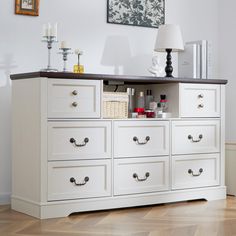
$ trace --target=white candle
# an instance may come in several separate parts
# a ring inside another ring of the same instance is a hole
[[[69,48],[67,46],[67,42],[66,41],[62,41],[61,44],[61,48]]]
[[[47,31],[47,25],[45,24],[43,24],[42,36],[45,37],[46,37],[48,32]]]
[[[47,28],[47,36],[52,36],[51,34],[52,32],[51,25],[52,24],[48,23]]]
[[[56,23],[55,23],[53,28],[52,31],[52,37],[53,35],[56,39],[57,37],[57,28],[58,24]]]

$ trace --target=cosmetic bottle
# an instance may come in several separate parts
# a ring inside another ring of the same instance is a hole
[[[128,111],[129,117],[131,117],[133,112],[134,112],[134,105],[135,105],[134,103],[135,99],[134,101],[135,89],[133,88],[127,88],[128,98]]]
[[[168,106],[168,100],[166,99],[166,95],[162,94],[161,96],[160,94],[160,103],[162,110],[162,112],[167,112]]]
[[[152,90],[147,90],[146,96],[145,99],[145,108],[146,110],[150,109],[150,103],[153,102],[154,98],[152,94]]]
[[[144,92],[141,91],[141,93],[140,91],[137,99],[137,108],[145,108],[145,101]]]

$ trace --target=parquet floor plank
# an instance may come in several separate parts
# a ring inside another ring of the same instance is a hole
[[[39,220],[21,213],[11,210],[9,206],[0,206],[0,236],[43,236],[103,236],[236,236],[236,197],[228,197],[227,200],[213,201],[209,202],[205,201],[193,201],[167,204],[152,206],[112,210],[73,214],[69,217],[43,220]]]

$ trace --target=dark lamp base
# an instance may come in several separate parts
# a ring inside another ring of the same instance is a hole
[[[172,73],[173,71],[172,63],[171,59],[172,59],[171,55],[172,49],[166,49],[167,54],[166,61],[166,65],[165,69],[166,75],[165,77],[173,77]]]

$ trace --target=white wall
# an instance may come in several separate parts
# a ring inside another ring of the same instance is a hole
[[[220,21],[219,28],[220,36],[219,40],[220,48],[219,53],[220,77],[228,80],[228,83],[226,87],[226,143],[236,143],[236,98],[235,94],[236,88],[236,71],[235,69],[236,65],[235,61],[236,49],[236,15],[235,17],[236,1],[234,0],[227,0],[225,1],[220,1],[219,10],[220,10],[219,21]]]
[[[11,99],[9,74],[23,72],[36,71],[46,66],[46,60],[47,56],[46,45],[40,42],[42,24],[48,22],[59,22],[59,40],[66,40],[72,48],[79,48],[85,51],[81,61],[85,66],[86,72],[97,73],[112,73],[144,75],[148,74],[147,69],[150,65],[157,30],[149,28],[137,27],[109,24],[106,23],[106,4],[107,0],[60,0],[40,1],[40,17],[34,17],[14,15],[14,1],[2,0],[0,2],[0,200],[5,202],[11,190],[11,170],[10,166],[11,152],[10,143],[11,139],[10,134],[10,121]],[[218,58],[218,1],[214,0],[166,0],[166,23],[179,23],[182,29],[185,41],[201,39],[207,39],[212,41],[213,49],[213,73],[217,78]],[[56,44],[53,50],[53,64],[57,69],[62,69],[62,60],[60,55],[57,55],[59,44]],[[109,61],[113,61],[114,55],[120,53],[123,61],[118,70],[113,67]],[[68,63],[71,69],[76,60],[75,55],[70,55]],[[103,50],[110,45],[113,49],[107,53]],[[174,63],[174,75],[177,75],[176,64]]]

